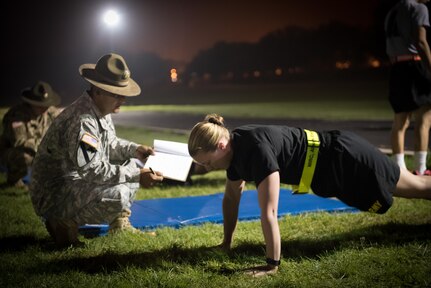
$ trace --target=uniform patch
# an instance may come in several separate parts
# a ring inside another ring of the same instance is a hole
[[[23,124],[24,126],[24,123],[20,121],[15,121],[17,122],[12,122],[12,128],[15,129],[22,126]]]
[[[97,150],[99,146],[99,142],[98,138],[86,132],[85,132],[81,139],[81,143],[82,142],[96,149]]]

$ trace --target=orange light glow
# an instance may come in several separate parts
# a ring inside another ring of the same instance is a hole
[[[170,71],[171,77],[171,82],[175,83],[176,82],[178,81],[178,77],[177,70],[174,68],[173,67]]]
[[[276,76],[281,76],[283,74],[283,70],[280,68],[276,68],[274,73],[275,73]]]
[[[381,62],[378,59],[374,58],[369,58],[368,62],[368,66],[370,66],[372,68],[379,68],[381,66]]]
[[[340,70],[342,70],[349,69],[351,66],[351,62],[349,61],[338,61],[335,63],[335,67]]]

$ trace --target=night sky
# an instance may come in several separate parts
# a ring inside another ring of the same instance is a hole
[[[380,1],[376,0],[347,1],[337,0],[314,0],[308,1],[286,0],[247,1],[239,0],[142,0],[102,1],[98,0],[42,1],[8,1],[3,2],[3,27],[6,27],[6,41],[2,41],[4,64],[3,68],[7,76],[4,83],[8,83],[3,91],[0,99],[18,98],[21,90],[39,80],[45,80],[61,93],[68,94],[71,86],[79,90],[86,87],[78,73],[79,65],[85,63],[95,63],[99,57],[108,52],[116,52],[124,56],[126,60],[133,55],[150,52],[158,55],[164,59],[186,62],[190,61],[200,50],[209,48],[219,41],[232,42],[256,42],[269,32],[293,25],[309,28],[314,28],[332,21],[337,21],[362,28],[372,27]],[[102,13],[111,8],[117,10],[121,18],[120,26],[110,30],[102,21]],[[133,78],[133,62],[129,64]],[[1,101],[0,106],[6,105]]]

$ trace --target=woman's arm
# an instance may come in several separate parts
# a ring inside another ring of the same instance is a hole
[[[258,198],[261,211],[261,223],[266,245],[266,257],[275,260],[280,260],[281,246],[280,235],[278,223],[278,206],[280,183],[279,172],[277,171],[271,174],[260,183],[258,187]]]
[[[238,217],[238,213],[241,195],[245,185],[245,181],[241,180],[237,181],[233,181],[227,180],[226,182],[224,198],[223,199],[223,209],[224,237],[222,247],[227,250],[230,249],[233,238],[233,234],[235,230],[237,222]]]
[[[281,246],[280,233],[278,223],[278,207],[280,184],[280,178],[279,173],[277,170],[265,178],[258,186],[258,198],[261,211],[261,223],[266,245],[266,251],[267,265],[255,267],[247,270],[247,274],[257,277],[274,273],[278,270],[281,252]]]

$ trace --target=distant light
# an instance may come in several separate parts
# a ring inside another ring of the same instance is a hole
[[[282,68],[276,68],[275,70],[275,74],[276,76],[280,76],[284,73],[283,72]]]
[[[305,69],[302,67],[296,66],[294,67],[289,67],[287,70],[289,75],[290,74],[301,74],[305,73]]]
[[[119,24],[120,18],[118,13],[114,10],[109,10],[106,12],[105,13],[103,17],[103,20],[107,26],[112,27],[116,26]]]
[[[338,61],[335,63],[335,67],[340,70],[345,70],[350,68],[351,66],[351,62],[349,61]]]
[[[171,77],[171,82],[176,83],[178,81],[178,77],[177,70],[174,68],[173,67],[170,71]]]
[[[378,59],[374,58],[370,58],[369,60],[368,58],[368,66],[370,66],[372,68],[379,68],[381,65],[380,61]]]
[[[211,80],[211,74],[207,72],[203,74],[203,78],[206,82],[207,81]]]

